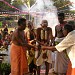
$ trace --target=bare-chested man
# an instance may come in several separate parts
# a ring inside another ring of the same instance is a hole
[[[26,50],[32,48],[33,48],[35,47],[27,43],[27,41],[25,35],[24,30],[26,27],[26,19],[22,18],[21,17],[18,21],[18,25],[17,29],[13,32],[12,39],[11,48],[10,52],[11,50],[10,54],[11,62],[11,75],[27,75],[28,73],[28,65],[27,61]]]
[[[56,54],[55,65],[54,70],[57,74],[58,75],[65,75],[67,70],[68,61],[68,57],[67,59],[65,52],[60,52],[62,53],[56,52]],[[63,40],[64,38],[63,31],[62,30],[63,26],[68,22],[64,21],[65,16],[64,13],[59,13],[58,15],[58,19],[60,24],[58,25],[56,25],[55,30],[55,44],[57,44]]]

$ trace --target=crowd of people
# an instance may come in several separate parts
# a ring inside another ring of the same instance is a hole
[[[40,75],[40,73],[41,67],[44,62],[45,66],[45,75],[47,75],[49,74],[50,64],[52,69],[53,67],[53,73],[55,73],[57,75],[74,75],[75,73],[75,63],[74,65],[75,61],[74,62],[75,58],[74,51],[75,44],[74,39],[75,33],[74,28],[75,30],[75,25],[73,21],[67,22],[68,21],[64,21],[65,17],[64,13],[59,13],[58,15],[58,19],[60,24],[58,25],[56,25],[55,30],[55,36],[53,36],[52,32],[52,28],[48,27],[48,21],[46,20],[42,20],[41,24],[39,25],[41,26],[36,29],[34,29],[34,26],[32,22],[30,21],[28,21],[24,18],[20,18],[17,23],[18,24],[17,28],[13,31],[10,31],[10,33],[8,33],[8,30],[6,26],[3,31],[1,29],[0,36],[0,47],[3,46],[5,48],[9,47],[8,46],[8,45],[12,45],[10,47],[10,57],[11,71],[11,75]],[[53,61],[52,57],[52,53],[56,54],[55,55],[54,58],[55,58]]]
[[[13,31],[10,31],[8,34],[8,29],[6,25],[3,30],[1,28],[0,33],[0,49],[2,47],[7,48],[10,43],[11,43],[11,39]]]

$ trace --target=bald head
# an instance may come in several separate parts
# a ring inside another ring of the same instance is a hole
[[[41,26],[43,27],[48,26],[48,21],[46,20],[42,20]]]

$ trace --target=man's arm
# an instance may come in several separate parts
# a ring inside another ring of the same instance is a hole
[[[55,46],[41,46],[41,49],[46,50],[56,51],[57,49],[56,50]]]

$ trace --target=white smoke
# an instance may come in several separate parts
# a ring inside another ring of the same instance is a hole
[[[59,24],[57,16],[57,10],[55,6],[53,6],[53,1],[51,0],[36,0],[35,4],[31,6],[29,13],[30,11],[30,13],[34,18],[36,28],[41,26],[40,25],[40,24],[43,19],[47,20],[48,22],[48,26],[52,28],[53,34],[54,36],[55,34],[55,27],[58,23]]]

